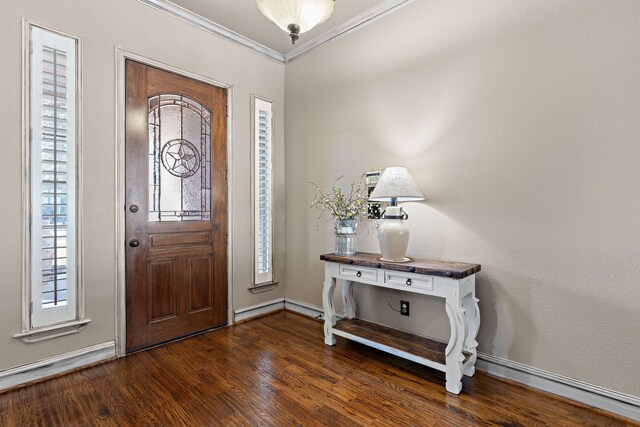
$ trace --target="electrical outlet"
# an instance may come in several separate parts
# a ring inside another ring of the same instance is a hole
[[[405,301],[401,300],[400,303],[400,311],[401,315],[408,316],[410,316],[410,305],[409,301]]]

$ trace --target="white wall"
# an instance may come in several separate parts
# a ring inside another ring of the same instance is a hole
[[[0,104],[2,159],[0,170],[2,218],[0,222],[0,291],[0,370],[115,339],[116,269],[115,224],[116,164],[115,113],[116,109],[115,66],[115,47],[119,46],[129,51],[211,79],[233,85],[232,162],[233,267],[232,271],[234,307],[239,308],[284,296],[284,288],[253,296],[247,291],[252,275],[250,224],[250,128],[250,101],[251,93],[275,100],[276,164],[280,166],[276,172],[276,242],[284,242],[283,164],[284,158],[284,76],[283,65],[256,55],[245,48],[234,45],[134,0],[87,1],[73,0],[40,1],[34,0],[15,1],[2,0],[0,19],[2,100]],[[84,79],[84,149],[83,153],[84,169],[84,259],[86,314],[93,321],[79,334],[28,345],[11,337],[21,331],[21,220],[21,35],[23,18],[82,38],[84,45],[83,75]],[[284,244],[276,245],[276,265],[284,267]]]
[[[479,351],[640,397],[638,358],[640,347],[640,287],[638,283],[640,252],[640,27],[640,3],[630,0],[602,1],[461,1],[435,0],[413,2],[359,30],[322,47],[286,66],[287,262],[287,297],[321,306],[322,266],[318,255],[334,250],[331,224],[322,222],[316,231],[315,212],[307,209],[314,195],[308,179],[328,189],[335,177],[343,174],[352,181],[364,170],[406,165],[428,199],[423,203],[405,204],[412,233],[409,256],[481,263],[482,271],[476,279],[482,314]],[[424,298],[368,289],[357,290],[358,315],[438,337],[449,336],[443,306]],[[387,295],[396,307],[401,296],[412,301],[412,317],[402,318],[387,306]],[[378,252],[377,240],[361,226],[359,250]]]

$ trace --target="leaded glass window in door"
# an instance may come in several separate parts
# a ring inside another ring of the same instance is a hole
[[[149,140],[149,221],[178,221],[211,220],[211,112],[195,100],[178,94],[161,94],[148,99]]]

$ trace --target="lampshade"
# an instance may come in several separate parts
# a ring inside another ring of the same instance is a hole
[[[334,0],[257,0],[257,4],[259,9],[263,15],[272,21],[282,29],[290,33],[289,35],[293,43],[298,39],[298,35],[311,29],[315,26],[326,21],[332,15],[334,8]]]
[[[396,202],[417,201],[424,200],[424,196],[415,183],[408,171],[405,167],[387,167],[384,171],[369,198],[370,201],[383,202]]]

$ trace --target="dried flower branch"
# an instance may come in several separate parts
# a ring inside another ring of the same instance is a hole
[[[324,193],[314,182],[308,181],[316,188],[317,194],[308,208],[317,208],[320,212],[318,219],[318,223],[325,212],[329,213],[334,219],[343,220],[360,218],[366,215],[368,206],[368,198],[367,189],[365,181],[365,174],[363,174],[358,183],[352,182],[347,194],[339,184],[343,176],[338,177],[334,182],[331,193]]]

